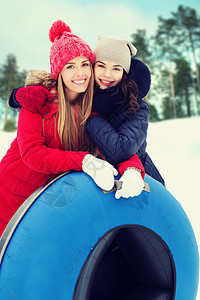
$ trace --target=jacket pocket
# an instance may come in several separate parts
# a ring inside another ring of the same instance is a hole
[[[11,175],[4,173],[1,178],[0,183],[4,188],[14,195],[27,196],[27,197],[31,195],[38,187],[38,186],[32,184],[21,179],[22,178],[17,178]]]

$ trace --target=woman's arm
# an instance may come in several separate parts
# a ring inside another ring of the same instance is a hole
[[[19,109],[23,107],[33,112],[38,113],[48,113],[50,109],[51,105],[51,103],[54,99],[54,95],[45,87],[41,86],[28,86],[26,87],[20,87],[13,90],[9,98],[9,103],[10,107],[17,109]]]
[[[143,166],[137,154],[135,154],[126,161],[123,162],[118,165],[117,166],[118,172],[119,170],[120,175],[124,175],[123,174],[126,170],[130,168],[134,168],[140,170],[142,178],[143,179],[144,179],[145,173],[144,167]]]
[[[87,152],[75,151],[64,151],[60,149],[51,148],[46,146],[44,138],[42,135],[42,115],[33,113],[23,107],[20,112],[18,124],[18,130],[17,135],[21,157],[25,164],[30,168],[39,172],[47,174],[60,174],[70,170],[79,171],[83,171],[91,177],[99,187],[106,190],[110,190],[114,184],[114,178],[117,174],[116,169],[106,161],[103,161],[94,157]],[[61,146],[58,143],[57,147]]]
[[[20,111],[18,124],[18,128],[17,135],[21,156],[25,164],[30,168],[37,171],[48,174],[58,174],[69,170],[82,171],[82,163],[83,159],[88,152],[65,151],[58,149],[53,149],[46,146],[44,138],[42,135],[42,115],[34,113],[22,107]]]
[[[147,135],[148,123],[149,111],[148,104],[144,101],[139,102],[139,108],[136,114],[136,118],[132,113],[128,112],[127,111],[127,115],[120,127],[116,130],[112,127],[110,123],[103,117],[99,115],[95,115],[88,119],[86,125],[86,130],[93,140],[94,140],[100,151],[109,162],[114,165],[117,165],[122,162],[127,160],[137,152],[145,140]]]
[[[19,88],[22,88],[21,87],[13,89],[9,98],[9,106],[12,108],[17,109],[21,109],[22,105],[16,100],[16,93]]]

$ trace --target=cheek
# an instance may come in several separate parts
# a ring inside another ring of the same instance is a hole
[[[92,75],[91,70],[92,69],[88,69],[86,72],[88,78],[90,79],[91,77],[91,73]]]
[[[70,76],[67,76],[66,74],[62,76],[62,80],[63,80],[65,86],[68,86],[70,82],[69,77]]]
[[[116,77],[116,80],[118,84],[122,79],[123,75],[123,74],[124,73],[120,74]]]
[[[99,79],[102,75],[103,76],[102,72],[98,70],[99,71],[94,72],[94,78],[95,82],[99,83]]]
[[[94,67],[94,75],[95,81],[97,79],[101,72],[99,68]]]
[[[97,73],[94,73],[94,80],[97,81],[98,79]]]
[[[70,73],[72,73],[67,70],[63,69],[61,71],[61,76],[63,81],[66,86],[67,82],[68,84],[70,80]]]

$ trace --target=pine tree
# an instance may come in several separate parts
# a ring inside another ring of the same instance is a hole
[[[9,105],[8,104],[10,94],[13,89],[19,86],[25,85],[24,84],[27,72],[25,71],[21,72],[21,73],[18,71],[17,60],[14,54],[9,54],[6,59],[6,62],[1,66],[0,71],[0,95],[1,99],[5,102],[5,110],[4,127],[8,120]]]
[[[200,18],[195,9],[191,8],[187,6],[185,7],[181,5],[177,8],[177,12],[171,14],[174,16],[174,20],[176,20],[178,32],[179,34],[177,37],[177,43],[181,44],[181,43],[185,45],[187,49],[187,45],[188,44],[192,53],[193,59],[196,75],[197,83],[197,87],[200,94],[200,78],[198,66],[197,61],[196,52],[195,54],[196,47],[199,47],[196,42],[200,40]]]
[[[156,105],[150,104],[149,105],[149,121],[154,122],[160,121],[159,115],[157,110],[155,106]]]
[[[175,60],[176,66],[176,70],[174,78],[175,80],[175,85],[176,95],[180,97],[180,98],[185,100],[185,104],[187,115],[189,118],[192,114],[191,109],[191,104],[190,95],[191,95],[190,91],[192,88],[191,68],[189,63],[182,57],[179,58]],[[181,105],[183,108],[183,103],[181,100]]]
[[[162,103],[161,107],[162,109],[162,113],[163,119],[169,119],[173,118],[173,110],[171,98],[170,83],[170,81],[169,70],[165,68],[166,69],[162,68],[160,71],[158,79],[159,81],[159,85],[157,89],[156,88],[156,93],[162,95]]]
[[[146,36],[146,30],[144,29],[138,29],[135,33],[131,35],[132,39],[132,43],[134,44],[138,51],[136,57],[142,60],[143,63],[147,63],[149,62],[149,58],[151,55],[151,54],[148,48],[149,46],[149,41],[147,37]]]
[[[154,38],[156,44],[160,46],[160,50],[163,59],[166,55],[168,59],[169,70],[169,74],[170,88],[171,94],[169,98],[169,100],[173,109],[173,118],[176,118],[177,116],[175,99],[174,78],[173,79],[172,59],[174,55],[177,55],[177,51],[173,45],[175,33],[174,30],[176,22],[172,18],[168,19],[165,19],[161,17],[158,18],[159,25],[156,34]]]

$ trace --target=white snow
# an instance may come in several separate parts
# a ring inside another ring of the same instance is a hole
[[[189,118],[165,121],[157,123],[152,123],[149,125],[147,150],[163,177],[165,179],[166,187],[181,204],[187,215],[192,225],[197,240],[199,251],[200,249],[200,215],[199,211],[200,207],[200,117],[196,117],[192,118]],[[199,287],[196,299],[200,299],[200,289]]]
[[[149,154],[165,180],[167,189],[171,192],[180,203],[187,214],[193,227],[199,248],[200,250],[200,223],[199,218],[200,196],[200,177],[199,173],[200,169],[200,117],[194,117],[192,118],[188,118],[165,121],[149,124],[148,137],[148,143],[147,150]],[[2,158],[17,133],[6,133],[0,130],[0,159]],[[200,299],[200,290],[198,293],[197,299]]]
[[[6,152],[10,146],[11,142],[13,141],[16,136],[16,132],[9,132],[9,133],[4,131],[0,131],[0,161],[2,158],[6,153]]]

